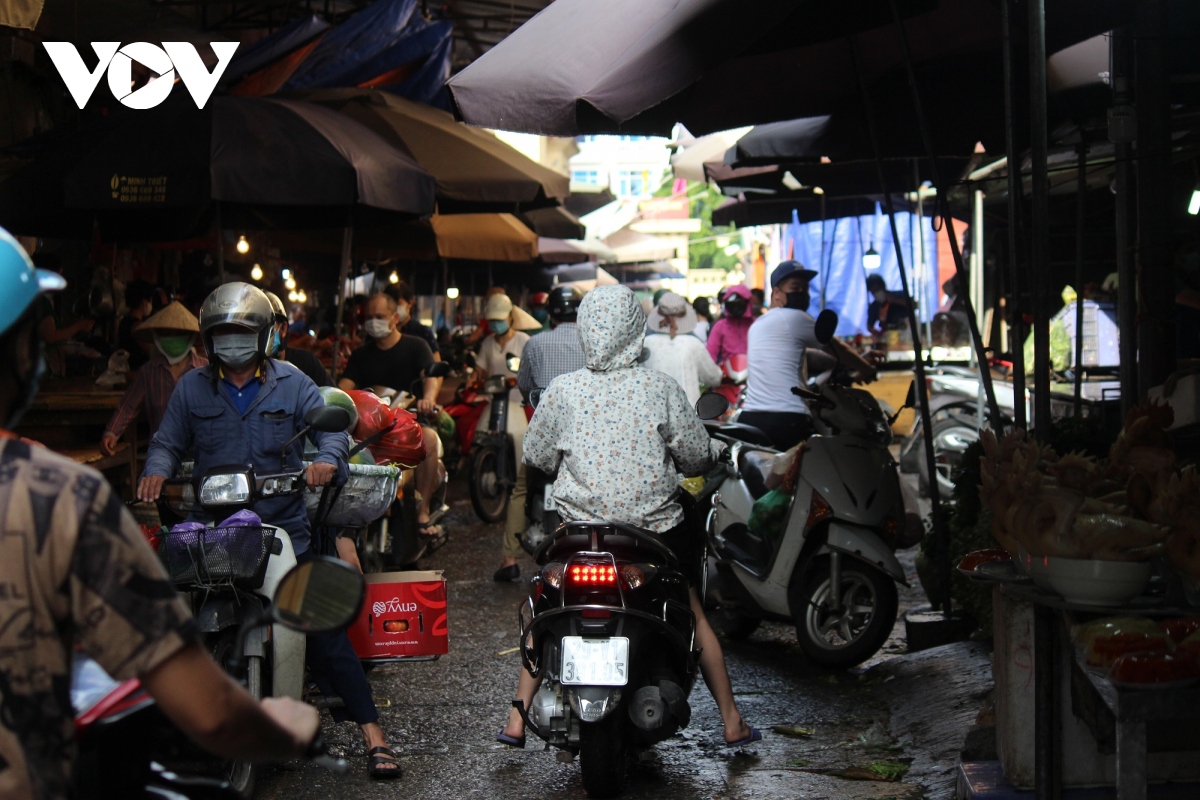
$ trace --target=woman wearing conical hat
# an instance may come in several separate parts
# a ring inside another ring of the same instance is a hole
[[[121,437],[143,409],[150,424],[151,435],[157,431],[177,381],[190,370],[207,365],[207,360],[193,348],[200,330],[197,318],[178,301],[174,301],[133,329],[133,336],[140,341],[154,344],[155,354],[138,371],[109,422],[101,441],[100,448],[105,455],[112,455]]]

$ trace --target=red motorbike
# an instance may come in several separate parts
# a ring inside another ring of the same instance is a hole
[[[748,374],[748,358],[746,354],[738,354],[730,356],[723,360],[720,366],[724,374],[724,378],[721,384],[713,389],[729,401],[729,409],[722,418],[727,418],[741,407],[743,397]]]

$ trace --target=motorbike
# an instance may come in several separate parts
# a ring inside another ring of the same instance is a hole
[[[75,731],[78,748],[73,795],[82,800],[116,797],[197,800],[245,800],[250,794],[226,778],[202,774],[213,759],[192,742],[162,712],[136,678],[118,683],[94,661],[80,653],[74,660],[70,693],[75,716]],[[246,640],[263,626],[283,627],[302,635],[344,629],[356,616],[366,589],[361,575],[340,562],[320,557],[290,569],[278,582],[270,604],[243,620],[235,638]],[[320,732],[307,755],[311,760],[342,775],[349,769],[345,761],[330,757]]]
[[[491,375],[483,382],[482,392],[490,398],[488,414],[481,418],[471,448],[472,454],[469,487],[473,508],[482,521],[492,523],[502,521],[506,516],[510,494],[517,477],[517,448],[509,421],[517,414],[523,413],[515,379],[502,375]],[[510,354],[506,361],[509,370],[515,374],[520,369],[520,357]]]
[[[421,536],[417,520],[419,500],[416,490],[415,471],[410,469],[403,472],[395,500],[385,514],[369,524],[357,537],[359,558],[365,572],[382,572],[392,570],[415,569],[419,559],[430,555],[448,542],[449,536],[445,532],[435,539]],[[394,408],[410,409],[421,392],[421,384],[425,378],[440,378],[449,374],[451,368],[444,362],[433,362],[407,391],[398,392],[388,387],[375,386],[371,389]],[[439,480],[430,504],[430,523],[434,525],[442,524],[450,510],[446,500],[448,485],[448,477],[439,436],[439,453],[427,453],[426,458],[437,457]]]
[[[802,445],[793,464],[794,487],[789,497],[780,489],[769,510],[755,504],[766,496],[778,453],[759,430],[743,424],[720,425],[710,432],[731,444],[706,488],[711,507],[706,523],[716,574],[709,599],[717,605],[709,620],[733,638],[750,636],[764,618],[793,622],[799,643],[811,662],[827,668],[845,668],[861,663],[877,652],[891,633],[898,611],[897,583],[905,583],[905,574],[893,551],[920,538],[920,518],[907,514],[896,466],[890,453],[891,421],[868,391],[853,388],[850,376],[840,366],[818,377],[813,388],[793,388],[809,404],[817,434]],[[838,315],[827,309],[817,318],[816,335],[824,344],[832,340]]]
[[[745,386],[748,378],[748,358],[746,354],[737,354],[725,358],[720,365],[724,375],[724,379],[720,385],[714,388],[714,391],[722,395],[728,400],[730,407],[730,413],[740,408],[744,397]]]
[[[591,798],[619,795],[624,785],[627,754],[634,748],[647,748],[670,737],[690,723],[691,710],[688,699],[698,671],[694,615],[690,607],[688,582],[681,561],[659,534],[625,524],[585,521],[564,523],[547,535],[533,555],[540,569],[530,581],[528,596],[519,609],[520,653],[525,668],[543,680],[528,709],[521,701],[513,701],[529,730],[560,751],[560,761],[579,756],[583,786]]]
[[[526,465],[526,473],[527,489],[525,507],[527,526],[519,537],[522,548],[531,555],[535,554],[545,540],[546,536],[558,527],[560,519],[555,509],[551,491],[553,482],[547,474],[533,467]],[[539,387],[532,390],[529,397],[530,405],[535,407],[540,399],[543,389]]]
[[[271,624],[261,635],[247,636],[241,633],[250,621],[263,617],[290,570],[298,563],[287,531],[271,525],[221,527],[213,523],[201,529],[162,533],[158,553],[175,587],[189,599],[195,619],[211,655],[258,700],[266,696],[302,697],[306,638],[292,626]],[[260,475],[249,465],[230,465],[211,468],[205,475],[164,480],[160,502],[178,515],[199,510],[218,521],[263,499],[302,494],[307,489],[305,471]],[[351,420],[342,408],[321,407],[310,410],[305,418],[306,428],[285,444],[280,455],[283,464],[290,443],[312,431],[343,432]],[[226,778],[234,790],[247,797],[252,792],[257,768],[250,761],[232,761],[225,765]],[[328,486],[322,498],[323,507],[328,494]]]

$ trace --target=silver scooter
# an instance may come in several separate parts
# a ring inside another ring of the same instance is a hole
[[[768,482],[778,451],[764,445],[765,435],[750,426],[735,424],[716,427],[712,434],[731,443],[720,468],[710,477],[711,505],[707,527],[716,575],[709,582],[709,600],[718,606],[709,619],[733,638],[749,636],[764,618],[794,622],[799,643],[811,662],[829,668],[845,668],[861,663],[878,651],[893,630],[898,608],[897,582],[905,583],[905,574],[893,551],[910,544],[914,531],[906,514],[896,466],[888,448],[892,441],[891,421],[868,391],[853,388],[847,371],[839,367],[818,377],[811,388],[793,388],[812,409],[816,434],[803,445],[791,495],[760,506],[755,516],[754,504],[769,492]],[[816,337],[829,344],[837,324],[837,314],[827,309],[817,318]]]

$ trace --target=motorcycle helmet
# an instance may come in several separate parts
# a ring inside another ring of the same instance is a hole
[[[241,282],[230,282],[217,287],[205,300],[200,310],[199,323],[202,341],[210,361],[218,362],[214,351],[212,330],[217,327],[226,324],[240,326],[257,334],[258,340],[257,348],[260,358],[269,354],[272,345],[275,313],[270,301],[263,291],[249,284]]]
[[[286,309],[280,298],[274,293],[268,290],[263,290],[267,297],[274,313],[274,321],[277,323],[288,323],[288,317]]]
[[[60,275],[48,270],[37,269],[23,247],[4,229],[0,227],[0,295],[7,300],[0,307],[0,339],[15,330],[20,322],[32,313],[39,296],[44,292],[62,290],[67,284]],[[0,420],[0,425],[10,429],[15,427],[37,393],[38,385],[45,368],[41,338],[35,325],[32,330],[30,346],[37,356],[34,370],[28,374],[19,374],[15,364],[8,364],[8,373],[18,390],[7,419]]]
[[[578,288],[573,286],[557,286],[550,292],[547,302],[547,309],[552,320],[559,322],[572,322],[576,320],[579,306],[585,294]]]

